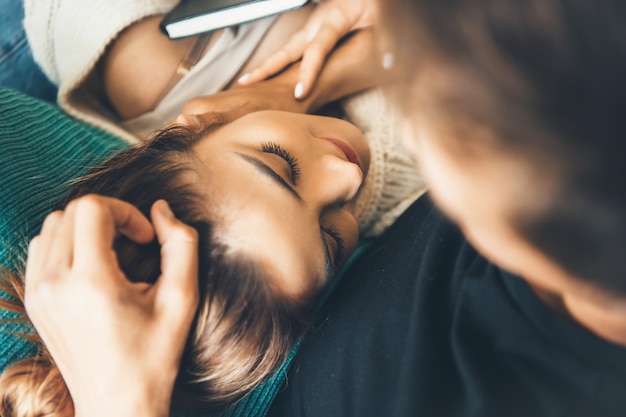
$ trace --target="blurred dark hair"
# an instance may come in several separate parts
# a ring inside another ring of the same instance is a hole
[[[210,191],[198,184],[200,162],[192,152],[193,145],[220,125],[216,124],[199,132],[183,127],[168,128],[149,141],[121,152],[101,164],[75,183],[61,207],[71,200],[92,192],[121,199],[138,207],[149,218],[150,207],[158,199],[166,199],[178,219],[196,228],[199,235],[199,278],[201,296],[198,311],[187,342],[174,392],[173,407],[188,409],[219,407],[237,400],[255,387],[283,363],[295,341],[305,327],[306,315],[302,306],[274,293],[264,272],[254,260],[224,247],[214,236],[213,215]],[[0,414],[6,416],[69,415],[74,415],[71,400],[60,374],[37,335],[27,337],[39,343],[41,354],[17,363],[5,371],[0,379]],[[120,265],[130,280],[154,282],[160,274],[160,249],[158,244],[138,245],[125,238],[118,238],[115,245]],[[20,276],[4,273],[4,289],[16,302],[2,302],[1,306],[24,315],[23,300],[23,282]]]
[[[448,133],[445,146],[462,151],[466,156],[478,152],[502,152],[523,162],[528,169],[528,177],[536,186],[520,197],[520,209],[510,214],[512,223],[522,236],[573,275],[603,288],[626,294],[626,256],[626,189],[624,183],[626,176],[626,143],[624,139],[626,100],[626,3],[618,0],[595,2],[568,0],[439,0],[392,0],[381,3],[387,34],[394,44],[398,65],[402,70],[401,104],[414,115],[422,112]]]

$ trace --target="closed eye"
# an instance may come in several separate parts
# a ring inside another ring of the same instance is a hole
[[[278,156],[287,162],[290,169],[291,179],[295,186],[300,176],[300,170],[297,159],[290,153],[277,143],[273,142],[263,142],[261,146],[262,152],[267,153],[273,154]]]
[[[336,248],[334,256],[334,266],[336,270],[343,263],[346,251],[345,242],[339,233],[336,229],[330,226],[321,226],[322,230],[327,234],[334,240],[336,244]]]

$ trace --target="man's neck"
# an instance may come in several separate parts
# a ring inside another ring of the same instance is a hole
[[[567,319],[577,323],[601,338],[613,343],[626,347],[626,299],[608,296],[601,303],[598,297],[593,297],[593,302],[585,298],[568,295],[559,295],[536,286],[531,286],[534,293],[547,305],[558,314]]]

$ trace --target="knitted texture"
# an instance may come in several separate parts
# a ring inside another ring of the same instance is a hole
[[[99,130],[77,122],[61,113],[55,106],[27,97],[8,89],[0,89],[0,265],[15,270],[22,270],[29,240],[37,233],[45,216],[65,193],[71,180],[83,174],[92,166],[113,152],[120,150],[125,146],[122,141]],[[0,372],[14,361],[34,354],[33,346],[10,333],[15,330],[24,330],[24,327],[2,322],[0,326]],[[0,320],[11,316],[5,311],[0,310]]]
[[[368,174],[357,199],[356,212],[362,237],[374,237],[379,235],[391,225],[407,208],[414,201],[426,191],[426,187],[413,159],[401,144],[401,118],[399,113],[387,100],[382,90],[378,88],[365,91],[344,100],[342,104],[349,120],[360,128],[371,149],[371,161]]]
[[[105,132],[77,121],[61,112],[57,107],[23,95],[14,91],[0,88],[0,265],[17,271],[22,270],[29,240],[37,234],[45,217],[62,197],[71,184],[72,180],[86,173],[89,168],[128,146],[122,140]],[[289,365],[297,350],[296,345],[281,369],[242,400],[223,410],[195,414],[194,416],[224,417],[265,416],[278,391],[284,382]],[[31,330],[24,325],[5,321],[16,316],[0,309],[0,373],[12,363],[36,353],[35,347],[13,333]]]
[[[87,80],[109,44],[122,30],[145,17],[168,12],[179,0],[61,0],[24,0],[25,16],[24,25],[34,58],[51,81],[59,87],[58,104],[71,115],[119,136],[130,143],[136,143],[138,139],[111,121],[117,118],[109,109],[101,103],[98,93],[91,90]]]

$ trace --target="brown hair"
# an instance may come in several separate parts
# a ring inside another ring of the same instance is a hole
[[[514,158],[527,168],[527,182],[531,184],[509,215],[511,223],[521,236],[573,275],[607,290],[626,294],[626,256],[626,191],[624,187],[626,144],[624,140],[626,97],[626,3],[620,0],[597,2],[562,0],[443,0],[439,1],[394,0],[381,3],[387,33],[394,44],[398,65],[402,70],[402,106],[410,110],[411,118],[423,113],[448,134],[438,135],[448,149],[461,150],[465,156],[473,154]]]
[[[213,231],[210,190],[202,190],[194,183],[198,178],[196,167],[199,162],[192,153],[192,147],[211,130],[217,128],[217,124],[199,132],[183,127],[173,127],[165,130],[148,142],[125,150],[96,167],[87,175],[76,182],[61,207],[71,200],[85,194],[94,193],[115,197],[132,203],[148,216],[151,205],[158,199],[166,199],[177,217],[197,230],[199,234],[199,278],[201,296],[198,312],[187,342],[173,396],[173,407],[191,409],[202,407],[218,407],[237,400],[256,386],[285,360],[296,339],[305,327],[305,313],[302,306],[273,293],[264,272],[254,260],[240,254],[236,255],[216,240]],[[8,368],[0,378],[0,415],[5,416],[73,415],[73,407],[60,373],[36,334],[24,336],[38,343],[40,355],[22,360]],[[119,262],[127,277],[135,281],[154,282],[159,275],[160,257],[158,243],[141,246],[120,237],[115,244]],[[23,304],[23,281],[16,274],[5,274],[4,289],[13,300],[3,301],[0,307],[25,315]]]

